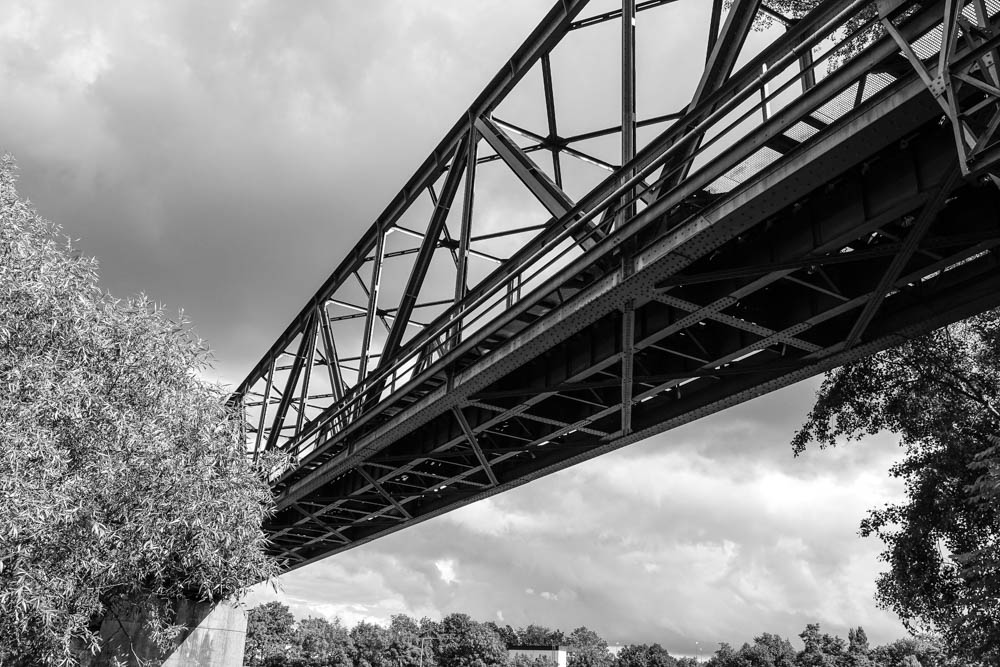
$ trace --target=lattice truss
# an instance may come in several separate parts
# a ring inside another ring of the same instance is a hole
[[[965,175],[988,168],[997,160],[997,142],[995,134],[1000,122],[1000,56],[995,43],[995,30],[989,23],[990,9],[986,0],[977,0],[967,4],[957,0],[944,2],[941,28],[911,43],[894,26],[893,17],[906,14],[905,3],[895,0],[879,0],[878,7],[882,25],[900,47],[903,54],[940,105],[951,125],[962,171]],[[960,60],[955,57],[961,42],[966,46],[966,55]],[[941,49],[942,34],[946,42]]]
[[[556,5],[362,237],[233,395],[246,412],[249,453],[284,450],[295,464],[271,476],[279,512],[265,528],[288,567],[297,567],[856,358],[1000,301],[1000,275],[993,250],[1000,241],[996,187],[978,185],[991,166],[996,104],[997,2],[827,0],[799,21],[784,17],[759,0],[647,0],[594,8],[584,1],[562,0]],[[682,43],[683,58],[661,39],[677,23],[704,31],[696,53]]]

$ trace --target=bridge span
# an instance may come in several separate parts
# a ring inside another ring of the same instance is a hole
[[[271,478],[279,510],[264,528],[290,570],[894,345],[907,338],[1000,304],[1000,211],[994,133],[1000,123],[1000,0],[824,0],[800,20],[783,16],[764,0],[713,0],[625,0],[607,12],[588,12],[587,0],[559,0],[310,299],[233,395],[245,412],[251,455],[277,449],[293,456],[294,465]],[[656,85],[671,87],[681,67],[704,70],[687,106],[640,119],[636,113],[636,24],[685,1],[704,8],[707,29],[706,52],[656,64]],[[568,132],[557,76],[573,65],[575,35],[595,29],[620,41],[620,78],[587,94],[620,110],[618,124]],[[536,208],[515,210],[491,197],[489,184],[502,175]],[[526,94],[535,94],[544,113],[532,124],[505,115],[505,109]],[[747,37],[760,22],[771,22],[770,43],[750,54]],[[573,181],[582,164],[601,177]]]

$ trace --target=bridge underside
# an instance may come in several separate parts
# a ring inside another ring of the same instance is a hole
[[[529,342],[512,342],[493,352],[491,364],[478,363],[442,382],[431,407],[407,416],[421,425],[369,455],[355,468],[347,464],[289,487],[283,507],[268,526],[278,553],[300,566],[822,372],[1000,303],[1000,269],[994,249],[1000,242],[1000,197],[994,185],[959,180],[949,129],[938,124],[934,103],[920,97],[874,121],[859,113],[850,136],[839,137],[830,152],[809,151],[777,164],[738,192],[708,203],[683,204],[666,214],[631,249],[621,248],[610,260],[566,281],[563,317],[539,321]],[[693,207],[698,211],[678,227]]]
[[[381,369],[365,374],[366,357],[353,389],[331,379],[332,400],[308,389],[320,333],[330,369],[336,360],[325,309],[310,305],[288,331],[315,332],[284,336],[242,387],[262,386],[256,444],[296,453],[296,465],[273,479],[278,511],[264,527],[286,568],[296,568],[892,346],[908,338],[1000,304],[1000,196],[994,176],[968,165],[991,159],[982,142],[966,155],[956,151],[956,126],[917,71],[936,56],[925,49],[906,61],[895,42],[883,36],[819,81],[803,68],[801,94],[771,114],[761,69],[803,58],[800,45],[812,29],[819,43],[845,3],[830,0],[786,33],[787,43],[760,55],[646,149],[623,153],[625,168],[551,222],[541,236],[559,234],[580,248],[523,294],[509,290],[505,308],[476,329],[460,327],[477,310],[478,287],[457,290],[454,315],[445,314],[432,327],[409,340],[393,340],[394,322],[384,351],[399,343],[399,358],[419,359],[413,370],[399,371],[400,387]],[[681,134],[694,126],[708,146],[707,120],[739,88],[761,91],[764,122],[734,135],[722,153],[693,165],[698,149]],[[447,173],[468,159],[467,173],[474,174],[475,144],[482,135],[556,209],[558,187],[531,176],[532,164],[485,114],[469,121]],[[918,41],[941,24],[940,6],[965,7],[933,1],[905,14],[897,41]],[[997,38],[952,49],[964,76],[992,70]],[[663,165],[663,175],[633,203],[610,192],[633,173]],[[966,89],[951,100],[972,109],[964,123],[994,109],[995,83]],[[515,254],[489,289],[519,284],[532,262]],[[378,273],[373,271],[366,333],[376,320]],[[966,35],[993,35],[998,7],[991,6],[989,20]],[[380,225],[366,242],[378,260],[386,232]],[[284,390],[275,395],[272,380],[281,369],[291,368]],[[668,175],[669,152],[683,156],[678,179]],[[724,28],[743,20],[744,38],[753,11],[742,17],[733,9]],[[441,197],[454,196],[460,178],[448,176]],[[279,368],[279,358],[298,348],[293,365]],[[319,398],[329,401],[317,417],[307,411]],[[592,204],[619,197],[615,210]],[[426,275],[418,259],[410,277]],[[758,3],[749,0],[732,5],[753,10]]]

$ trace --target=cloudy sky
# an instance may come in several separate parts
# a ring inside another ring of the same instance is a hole
[[[216,351],[218,379],[236,384],[549,7],[548,0],[415,0],[269,2],[262,0],[165,0],[88,2],[9,0],[0,16],[0,148],[19,159],[21,191],[101,263],[104,286],[119,297],[142,292],[187,314]],[[299,615],[336,615],[350,623],[404,613],[437,617],[456,610],[507,623],[593,628],[612,642],[660,642],[674,653],[707,654],[718,641],[740,643],[765,630],[794,637],[810,621],[844,635],[848,626],[862,624],[876,643],[902,635],[899,623],[872,603],[879,545],[855,534],[866,509],[898,499],[903,491],[886,473],[900,451],[891,435],[794,459],[787,443],[810,405],[816,382],[804,383],[289,574],[279,594],[256,590],[252,600],[282,599]],[[680,109],[696,82],[709,3],[687,0],[639,16],[639,117]],[[615,25],[554,55],[558,104],[579,127],[615,124],[614,95],[595,95],[592,90],[617,77]],[[528,122],[534,111],[514,100],[511,112]]]

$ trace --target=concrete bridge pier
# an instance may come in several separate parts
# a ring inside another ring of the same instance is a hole
[[[175,604],[175,623],[186,628],[176,639],[173,647],[164,652],[151,638],[142,626],[146,615],[140,611],[121,617],[111,615],[102,622],[101,633],[104,648],[98,656],[87,656],[81,662],[82,667],[103,667],[116,664],[136,667],[241,667],[243,663],[247,624],[246,610],[229,603],[205,603],[182,600]]]

